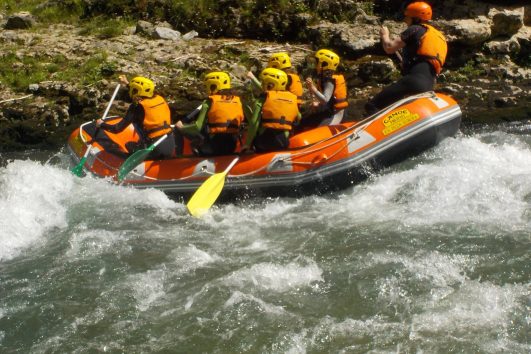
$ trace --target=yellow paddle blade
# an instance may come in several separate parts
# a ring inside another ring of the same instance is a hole
[[[195,217],[199,217],[205,214],[215,202],[222,191],[228,171],[223,171],[225,172],[218,173],[211,176],[197,189],[187,204],[187,208],[191,215]]]

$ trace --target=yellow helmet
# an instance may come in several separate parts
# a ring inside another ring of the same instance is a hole
[[[283,71],[279,69],[273,68],[266,68],[261,72],[260,77],[262,84],[262,86],[265,90],[282,91],[286,90],[287,82],[288,82],[288,78],[287,74]]]
[[[268,63],[268,67],[272,68],[281,69],[289,68],[291,67],[291,63],[289,55],[285,52],[281,52],[277,53],[273,53],[270,58]]]
[[[129,84],[129,94],[131,98],[138,96],[142,97],[146,97],[151,98],[154,94],[155,85],[152,80],[144,77],[139,76],[132,79]]]
[[[336,70],[338,66],[340,61],[339,56],[335,53],[329,50],[325,49],[320,49],[315,53],[315,57],[317,61],[316,71],[320,73],[324,70]]]
[[[230,89],[231,85],[230,76],[225,72],[211,72],[206,74],[204,78],[204,82],[206,90],[209,94],[213,94],[223,89]]]

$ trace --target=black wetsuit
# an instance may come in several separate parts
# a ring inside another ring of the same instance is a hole
[[[143,106],[140,104],[132,103],[129,107],[124,117],[121,121],[114,125],[105,123],[101,123],[101,128],[112,133],[118,133],[124,130],[129,124],[133,124],[137,132],[141,136],[140,143],[127,143],[126,146],[130,154],[138,150],[148,146],[155,142],[159,137],[152,139],[150,139],[143,134],[143,125],[145,113]],[[175,140],[172,132],[170,132],[168,137],[155,148],[147,158],[155,160],[159,159],[170,158],[174,155],[175,147]]]
[[[400,36],[406,45],[401,52],[403,60],[402,67],[402,73],[404,76],[396,82],[390,85],[385,88],[368,102],[365,107],[367,114],[372,114],[386,107],[400,99],[408,96],[433,90],[435,82],[436,74],[432,65],[420,57],[416,54],[420,44],[420,40],[427,30],[426,28],[420,25],[410,25]]]

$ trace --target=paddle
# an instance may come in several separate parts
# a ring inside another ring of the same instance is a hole
[[[127,158],[121,166],[117,174],[117,179],[119,183],[124,179],[126,175],[147,158],[147,157],[161,142],[165,140],[169,133],[167,133],[160,138],[147,148],[137,151]],[[202,104],[201,104],[189,114],[185,118],[186,122],[190,120],[202,109]],[[172,131],[175,126],[172,124]]]
[[[97,135],[99,131],[99,127],[98,126],[95,130],[93,138],[89,146],[80,161],[71,171],[75,176],[81,177],[83,173],[83,168],[88,156],[88,155],[92,149],[93,145],[92,143]],[[120,88],[120,84],[119,83],[116,87],[112,96],[101,119],[105,120],[112,104]]]
[[[195,217],[199,217],[205,214],[218,198],[224,186],[225,180],[228,173],[238,161],[241,157],[236,157],[223,172],[212,175],[199,187],[188,202],[187,204],[187,208],[191,215]]]
[[[117,179],[120,183],[127,175],[130,172],[147,158],[150,153],[161,143],[166,139],[173,130],[173,124],[172,127],[172,131],[162,136],[146,149],[139,150],[134,153],[126,159],[119,169],[117,175]]]

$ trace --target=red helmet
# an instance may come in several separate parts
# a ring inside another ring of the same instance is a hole
[[[428,21],[432,19],[432,9],[431,7],[428,3],[424,2],[413,2],[407,6],[405,10],[404,15],[412,18],[417,18],[423,21]]]

